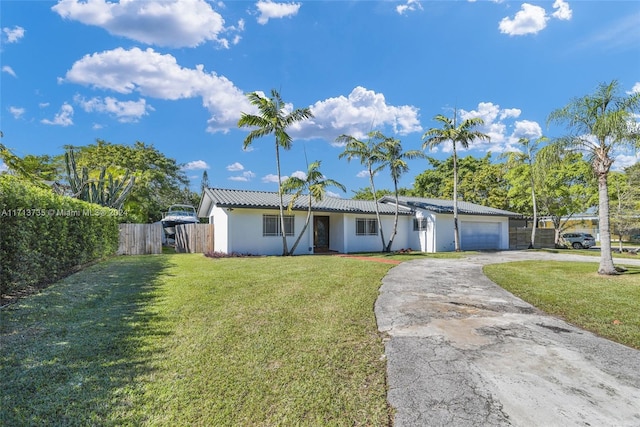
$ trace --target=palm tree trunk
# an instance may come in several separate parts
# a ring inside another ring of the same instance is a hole
[[[396,204],[395,208],[394,221],[393,231],[386,248],[385,252],[391,252],[393,241],[397,233],[398,220],[399,212],[399,199],[398,192],[397,179],[394,179],[394,191]]]
[[[618,274],[615,268],[612,257],[611,242],[609,218],[609,200],[607,178],[607,173],[600,173],[598,177],[599,203],[599,222],[600,236],[601,252],[598,273],[602,275],[613,275]]]
[[[454,243],[455,251],[458,252],[460,251],[460,243],[458,221],[458,206],[457,193],[458,179],[456,146],[454,140],[453,145],[453,168],[454,178],[453,201],[453,208],[454,230]]]
[[[309,201],[307,214],[305,224],[302,230],[298,236],[294,244],[291,249],[290,254],[293,255],[302,237],[306,231],[308,227],[310,220],[312,205],[312,197],[310,193],[309,196]]]
[[[534,249],[537,224],[537,206],[534,187],[535,181],[533,175],[533,169],[530,170],[531,176],[531,190],[533,210],[533,222],[532,226],[531,239],[529,249]]]
[[[279,146],[276,138],[276,158],[277,164],[278,186],[278,190],[280,202],[279,208],[280,220],[281,231],[283,243],[283,256],[289,255],[287,244],[286,229],[285,230],[284,216],[283,195],[281,179],[281,174],[279,154]]]
[[[376,192],[373,177],[373,172],[370,165],[369,170],[370,184],[372,191],[374,199],[374,203],[378,225],[379,230],[382,244],[382,251],[385,252],[385,240],[382,227],[381,219],[379,211],[378,202],[376,195]]]

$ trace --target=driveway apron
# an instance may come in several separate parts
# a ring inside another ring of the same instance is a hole
[[[491,282],[482,272],[483,264],[525,259],[546,259],[597,262],[598,258],[516,251],[472,255],[465,259],[429,259],[406,262],[390,270],[384,279],[375,308],[379,331],[386,334],[385,345],[388,379],[388,401],[395,410],[394,426],[640,426],[640,352],[594,335],[544,313]],[[640,265],[640,261],[624,259],[624,263]]]

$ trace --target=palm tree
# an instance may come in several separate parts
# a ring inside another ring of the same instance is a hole
[[[297,122],[313,117],[312,113],[308,107],[289,112],[286,106],[277,90],[272,89],[270,98],[265,97],[261,92],[251,92],[246,95],[250,103],[258,108],[260,115],[242,113],[238,123],[239,127],[255,127],[245,138],[243,147],[246,149],[257,138],[273,134],[275,138],[276,160],[278,183],[278,190],[280,201],[279,211],[280,215],[280,227],[283,243],[283,255],[288,254],[284,215],[279,149],[281,147],[286,150],[290,149],[292,140],[286,131],[289,126]]]
[[[376,138],[383,139],[382,150],[384,164],[389,167],[394,186],[395,206],[394,224],[392,233],[385,249],[386,252],[390,252],[395,237],[397,233],[399,210],[399,196],[398,183],[401,176],[409,170],[406,160],[426,157],[422,151],[414,150],[403,152],[402,148],[401,141],[394,138],[386,137],[377,131]]]
[[[464,120],[460,125],[456,125],[457,121],[457,111],[454,111],[454,118],[450,119],[442,115],[435,116],[434,119],[442,124],[442,128],[431,128],[423,135],[422,139],[425,140],[422,146],[423,150],[427,148],[432,149],[442,143],[450,141],[453,147],[453,171],[454,175],[453,202],[454,228],[454,237],[455,251],[460,251],[460,245],[458,219],[457,187],[458,183],[457,156],[457,143],[466,149],[473,140],[490,140],[489,136],[472,128],[485,124],[481,118],[473,118]]]
[[[346,157],[349,162],[355,158],[359,159],[361,164],[367,167],[372,193],[374,195],[376,216],[382,244],[382,252],[386,248],[377,199],[375,199],[376,192],[374,182],[374,177],[377,172],[384,168],[384,154],[382,151],[382,145],[384,141],[380,140],[378,131],[373,131],[368,134],[368,141],[364,142],[350,135],[340,135],[335,141],[339,143],[345,143],[345,148],[343,152],[339,154],[339,158]]]
[[[288,210],[291,211],[295,202],[302,194],[305,190],[308,191],[308,205],[307,214],[304,226],[291,249],[289,254],[293,255],[297,246],[308,227],[310,220],[313,200],[320,201],[324,198],[327,186],[333,186],[339,188],[345,193],[346,187],[340,183],[334,180],[326,178],[319,170],[321,161],[315,161],[310,164],[305,179],[293,176],[285,180],[282,187],[284,193],[294,193],[289,203]]]
[[[534,249],[537,221],[538,207],[537,209],[536,187],[538,184],[538,169],[544,166],[541,161],[536,155],[541,144],[547,141],[547,138],[543,136],[532,142],[529,138],[520,138],[518,142],[523,148],[524,152],[510,153],[509,162],[514,161],[521,164],[526,163],[528,171],[531,196],[533,218],[529,249]]]
[[[548,118],[549,123],[565,124],[572,134],[555,141],[555,146],[560,150],[579,151],[587,153],[598,181],[599,205],[599,220],[601,251],[598,273],[605,275],[617,274],[612,258],[609,213],[608,175],[614,160],[611,156],[613,151],[618,147],[631,146],[640,147],[640,125],[633,114],[640,110],[640,93],[636,92],[628,96],[619,96],[619,83],[614,79],[610,84],[601,83],[593,94],[574,99],[564,107],[553,111]]]

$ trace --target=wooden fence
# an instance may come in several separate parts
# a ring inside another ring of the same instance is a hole
[[[510,249],[528,249],[531,239],[531,228],[518,227],[509,229],[509,245]],[[536,248],[555,248],[555,229],[547,229],[537,228],[536,231],[534,246]]]
[[[118,254],[123,255],[162,254],[162,234],[163,232],[161,223],[154,223],[152,224],[119,224],[119,245]]]
[[[213,224],[185,224],[183,225],[176,226],[175,243],[175,250],[179,253],[205,253],[214,251],[214,228]]]

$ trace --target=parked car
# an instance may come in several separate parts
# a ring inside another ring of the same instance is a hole
[[[640,234],[635,234],[630,237],[630,241],[635,242],[640,242]]]
[[[569,245],[575,249],[587,249],[595,245],[595,238],[591,234],[587,233],[566,233],[561,236]]]

